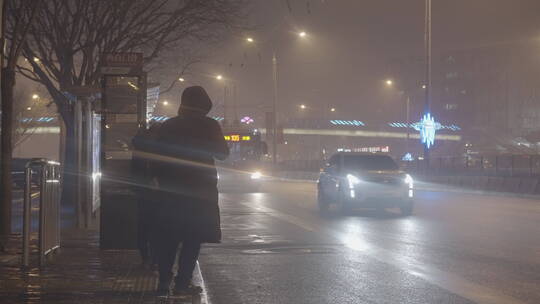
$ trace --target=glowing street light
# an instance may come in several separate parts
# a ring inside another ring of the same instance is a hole
[[[248,43],[253,43],[254,41],[255,40],[251,37],[247,37],[246,40]]]
[[[308,107],[306,105],[302,104],[300,105],[300,109],[305,109]]]
[[[387,80],[385,81],[387,82],[385,82],[387,86],[392,86],[393,84],[393,80],[389,79]]]
[[[185,82],[185,79],[182,77],[181,77],[177,79],[179,80],[177,81],[181,82]]]
[[[30,107],[25,108],[29,111],[31,111],[33,109]]]
[[[223,78],[223,76],[221,75],[217,75],[215,78],[218,80],[222,80]]]
[[[299,37],[303,38],[307,37],[307,33],[304,31],[299,32]]]
[[[39,95],[35,94],[33,94],[32,96],[32,100],[33,99],[35,100],[39,98]]]
[[[161,103],[165,106],[166,106],[170,103],[166,100]]]
[[[330,110],[331,112],[335,112],[337,110],[335,108],[331,108]]]

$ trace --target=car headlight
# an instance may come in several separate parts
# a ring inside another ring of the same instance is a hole
[[[407,173],[404,179],[404,182],[409,185],[409,188],[413,188],[414,184],[414,181],[412,177],[408,174]]]
[[[350,190],[351,189],[353,189],[355,185],[359,184],[361,182],[359,178],[353,175],[349,174],[348,173],[347,178]]]
[[[251,175],[251,179],[260,179],[262,177],[262,173],[258,171],[254,172]]]

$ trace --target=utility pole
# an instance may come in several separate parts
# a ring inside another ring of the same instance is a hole
[[[273,102],[272,111],[273,113],[272,118],[273,122],[272,129],[273,127],[272,146],[272,162],[275,170],[277,163],[277,129],[278,131],[277,124],[277,100],[278,96],[277,75],[277,60],[276,53],[274,50],[273,53],[272,63],[273,69]]]
[[[407,126],[406,145],[406,153],[410,153],[409,149],[410,131],[410,96],[411,95],[407,94],[406,101],[406,122]]]
[[[425,0],[425,7],[426,10],[425,15],[425,54],[426,58],[425,83],[426,87],[425,94],[425,101],[424,114],[430,113],[431,107],[432,81],[432,47],[431,43],[432,29],[432,4],[431,0]],[[424,147],[424,158],[428,167],[429,165],[429,149],[426,144]]]
[[[240,124],[239,123],[238,112],[237,89],[236,82],[233,82],[233,105],[234,121],[234,125]]]
[[[224,124],[225,126],[228,122],[227,117],[228,119],[227,112],[228,109],[227,104],[227,95],[228,89],[226,83],[223,88],[223,118]]]

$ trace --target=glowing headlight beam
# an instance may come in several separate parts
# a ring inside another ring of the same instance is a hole
[[[360,183],[360,179],[353,175],[348,173],[347,178],[349,186],[350,189],[354,189],[354,186]]]
[[[405,183],[409,185],[409,188],[413,188],[414,184],[414,179],[408,174],[406,174],[404,181]]]

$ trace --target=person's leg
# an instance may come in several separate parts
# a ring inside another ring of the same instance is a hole
[[[143,265],[147,262],[149,257],[148,239],[147,232],[148,234],[147,220],[145,217],[145,204],[143,198],[139,198],[138,203],[137,235],[138,247]]]
[[[173,274],[172,270],[175,260],[177,249],[179,244],[175,235],[161,231],[159,238],[157,241],[158,267],[159,273],[159,285],[158,289],[167,289],[170,284]]]
[[[193,274],[198,258],[200,252],[201,244],[198,242],[189,241],[183,243],[180,255],[179,264],[178,263],[179,268],[178,273],[175,279],[176,284],[175,289],[181,289],[186,288],[190,285]]]

